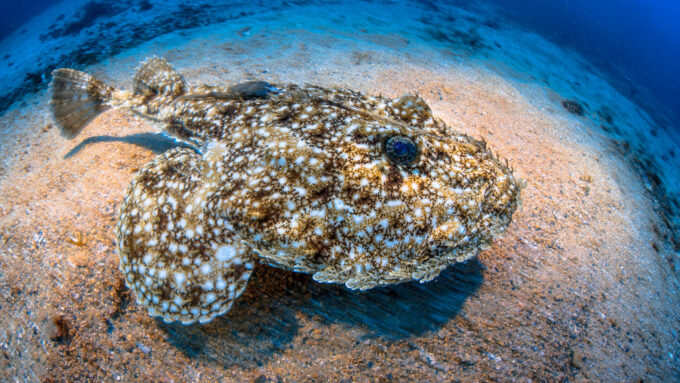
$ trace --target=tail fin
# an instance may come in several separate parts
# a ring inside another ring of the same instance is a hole
[[[108,108],[106,102],[114,90],[91,75],[75,70],[62,68],[54,70],[52,74],[50,107],[57,124],[61,129],[62,135],[71,138],[76,136],[88,122]]]

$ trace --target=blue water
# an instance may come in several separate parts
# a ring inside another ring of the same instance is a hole
[[[662,105],[665,112],[671,115],[676,129],[680,128],[680,45],[680,1],[674,0],[602,0],[594,1],[582,0],[560,1],[528,0],[489,0],[497,5],[509,18],[527,28],[536,31],[559,45],[568,47],[580,53],[598,67],[610,74],[620,90],[636,101],[654,110],[654,104]],[[646,101],[645,97],[654,97]]]
[[[642,0],[558,1],[528,0],[485,0],[485,2],[495,4],[506,17],[525,28],[537,32],[560,45],[568,47],[581,54],[611,76],[611,82],[623,93],[645,107],[662,128],[680,130],[680,38],[680,0],[647,1]],[[0,40],[15,30],[20,30],[25,22],[60,1],[53,0],[9,1],[1,0],[0,5]]]
[[[647,108],[663,127],[680,130],[680,8],[680,0],[606,0],[592,1],[584,0],[562,1],[527,0],[486,0],[486,2],[495,4],[503,14],[513,21],[530,30],[536,31],[559,45],[568,47],[578,52],[612,76],[611,80],[622,92]],[[31,18],[60,1],[54,0],[8,1],[1,0],[0,5],[0,39],[4,38]]]
[[[0,40],[3,39],[15,30],[21,30],[22,25],[31,18],[37,15],[49,7],[59,2],[58,0],[42,0],[16,1],[2,0],[0,3]]]

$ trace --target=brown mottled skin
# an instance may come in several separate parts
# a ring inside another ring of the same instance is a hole
[[[83,73],[65,69],[55,71],[53,85],[53,113],[67,135],[76,133],[87,121],[71,126],[65,121],[78,120],[59,106],[69,102],[75,78],[93,98],[100,97],[104,105],[127,109],[156,121],[166,133],[197,146],[198,150],[174,149],[158,156],[133,179],[121,207],[117,231],[120,265],[128,285],[153,316],[161,316],[165,321],[205,322],[227,311],[245,287],[256,258],[274,266],[312,274],[316,281],[342,283],[355,290],[412,280],[430,281],[450,264],[472,258],[507,227],[519,203],[522,181],[514,177],[512,170],[488,150],[484,142],[456,132],[434,117],[423,99],[408,95],[395,100],[382,97],[368,97],[350,90],[253,82],[227,87],[191,87],[163,60],[155,58],[147,60],[136,74],[134,92],[115,91]],[[392,137],[398,137],[415,156],[404,161],[393,157]]]

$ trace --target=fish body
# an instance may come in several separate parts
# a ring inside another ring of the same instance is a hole
[[[228,310],[244,288],[257,260],[282,268],[311,274],[316,281],[341,283],[354,290],[413,280],[430,281],[450,264],[470,259],[506,229],[520,201],[521,180],[487,148],[485,142],[455,131],[433,116],[428,105],[417,96],[407,95],[395,99],[309,85],[248,82],[229,87],[191,86],[165,61],[154,57],[144,62],[135,76],[133,92],[118,91],[81,72],[61,68],[53,73],[52,110],[65,135],[73,136],[106,107],[123,108],[153,120],[165,133],[194,145],[197,149],[178,148],[159,155],[139,171],[124,197],[116,230],[120,265],[128,286],[152,315],[183,323],[206,322]]]

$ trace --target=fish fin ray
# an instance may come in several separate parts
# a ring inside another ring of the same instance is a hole
[[[189,88],[185,80],[181,74],[175,70],[167,60],[160,58],[154,56],[143,61],[137,71],[133,79],[133,90],[134,94],[148,97],[153,97],[160,95],[176,97],[185,93]]]
[[[51,95],[50,108],[56,123],[60,127],[62,135],[72,139],[93,119],[108,108],[107,102],[111,96],[113,89],[96,78],[86,73],[71,69],[61,68],[53,71],[50,86]]]

